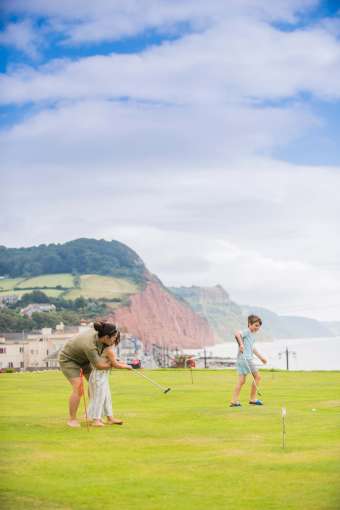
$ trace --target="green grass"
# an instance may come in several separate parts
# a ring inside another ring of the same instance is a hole
[[[77,297],[92,298],[105,298],[109,299],[116,298],[120,298],[138,292],[139,290],[138,286],[126,279],[107,276],[96,275],[90,274],[92,275],[81,275],[80,277],[81,285],[79,289],[73,289],[65,293],[64,296],[67,299],[76,299]]]
[[[0,292],[0,296],[9,295],[16,295],[20,299],[23,295],[28,293],[33,291],[29,290],[26,291],[22,290],[16,290],[14,291],[9,291],[11,292],[6,291]],[[58,297],[62,295],[64,291],[63,290],[55,289],[41,289],[47,296],[52,297]]]
[[[2,460],[1,467],[2,509],[45,509],[66,510],[116,508],[122,510],[201,510],[214,509],[247,510],[338,510],[340,506],[340,417],[340,372],[308,373],[264,372],[262,388],[265,402],[263,408],[247,406],[248,386],[241,394],[244,407],[232,410],[227,405],[235,380],[234,371],[194,371],[194,385],[190,379],[189,371],[177,370],[145,372],[160,383],[174,390],[165,395],[137,375],[115,370],[111,376],[112,396],[117,415],[126,421],[123,427],[106,427],[102,429],[68,429],[65,425],[66,404],[69,391],[68,383],[59,372],[0,374]],[[287,445],[284,451],[281,446],[281,405],[287,406]]]
[[[140,290],[139,286],[128,279],[97,275],[80,275],[80,288],[74,288],[74,280],[72,274],[49,274],[30,278],[17,278],[0,280],[0,296],[9,295],[16,295],[20,297],[27,293],[32,292],[32,289],[36,290],[40,290],[50,297],[63,297],[67,299],[73,300],[79,297],[98,299],[102,298],[111,299],[123,299],[127,296],[136,293]],[[58,285],[71,290],[61,290],[56,288]],[[13,290],[16,286],[24,290]],[[47,289],[43,287],[51,287]]]
[[[18,285],[21,288],[36,288],[51,287],[55,287],[59,285],[66,288],[72,288],[74,285],[73,280],[73,276],[70,274],[64,273],[66,274],[51,274],[43,275],[26,279]]]
[[[5,279],[0,279],[0,291],[6,291],[11,290],[18,285],[19,282],[22,282],[26,279],[22,278],[3,278]]]

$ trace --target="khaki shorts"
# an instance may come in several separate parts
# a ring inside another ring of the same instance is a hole
[[[90,364],[80,366],[73,361],[67,359],[59,358],[60,369],[68,380],[81,377],[80,376],[80,369],[82,369],[85,377],[88,380],[92,369]]]
[[[236,364],[236,368],[239,374],[242,375],[246,375],[250,373],[250,372],[254,374],[258,372],[258,369],[252,359],[247,359],[247,361],[244,360],[243,357],[238,357],[237,360]]]

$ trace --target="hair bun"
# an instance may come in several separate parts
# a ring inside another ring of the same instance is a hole
[[[115,334],[119,331],[116,325],[112,323],[103,321],[95,321],[93,325],[94,329],[98,332],[98,337],[107,336],[105,335],[111,336]]]
[[[95,330],[99,332],[103,328],[104,324],[102,321],[98,321],[94,322],[93,326]]]

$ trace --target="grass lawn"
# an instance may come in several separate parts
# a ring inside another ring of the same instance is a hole
[[[65,299],[75,299],[82,296],[86,298],[105,298],[110,299],[115,298],[119,298],[135,293],[139,291],[139,287],[135,284],[126,279],[107,276],[95,275],[92,274],[88,275],[81,275],[80,277],[81,285],[79,289],[72,289],[64,294]]]
[[[79,297],[99,299],[104,298],[108,299],[123,298],[139,291],[138,285],[127,279],[107,276],[95,275],[93,274],[80,276],[80,288],[74,288],[74,280],[72,274],[50,274],[24,279],[26,278],[0,279],[0,296],[9,295],[16,295],[20,297],[27,293],[33,292],[31,289],[40,290],[50,297],[62,297],[73,300]],[[59,286],[71,289],[66,291],[52,287]],[[23,290],[13,290],[15,286]],[[43,287],[51,287],[48,289]]]
[[[11,290],[18,285],[19,282],[23,282],[26,280],[23,278],[2,278],[4,279],[0,279],[0,291],[6,291]]]
[[[6,291],[0,292],[0,298],[1,296],[10,295],[14,295],[18,297],[19,299],[24,295],[30,292],[32,292],[32,290],[26,290],[28,291],[22,290],[18,290],[14,291]],[[63,290],[55,289],[34,289],[37,290],[41,290],[49,297],[59,297],[64,292]]]
[[[115,370],[110,377],[114,407],[126,423],[121,427],[106,427],[102,429],[68,429],[65,425],[66,403],[69,391],[69,385],[60,372],[0,374],[1,422],[1,509],[79,510],[83,509],[194,510],[340,510],[340,372],[263,372],[264,407],[247,406],[248,385],[241,394],[244,407],[231,409],[227,405],[235,379],[234,371],[194,370],[194,384],[191,384],[189,371],[179,370],[145,371],[162,385],[173,387],[166,396],[136,374]],[[281,405],[287,406],[287,434],[285,451],[281,446]]]
[[[64,273],[66,274],[51,274],[43,275],[26,279],[20,283],[19,288],[34,288],[51,287],[55,287],[59,285],[66,288],[72,288],[74,285],[74,280],[72,274]]]

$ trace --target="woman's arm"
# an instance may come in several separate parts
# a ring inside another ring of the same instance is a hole
[[[97,361],[99,362],[94,363],[95,368],[101,370],[107,370],[111,368],[111,364],[110,362],[106,362],[102,360]]]
[[[111,348],[110,348],[106,350],[105,349],[105,354],[107,357],[110,363],[110,366],[114,368],[123,369],[127,369],[131,370],[133,368],[132,367],[124,363],[118,362],[116,358],[115,354]]]

